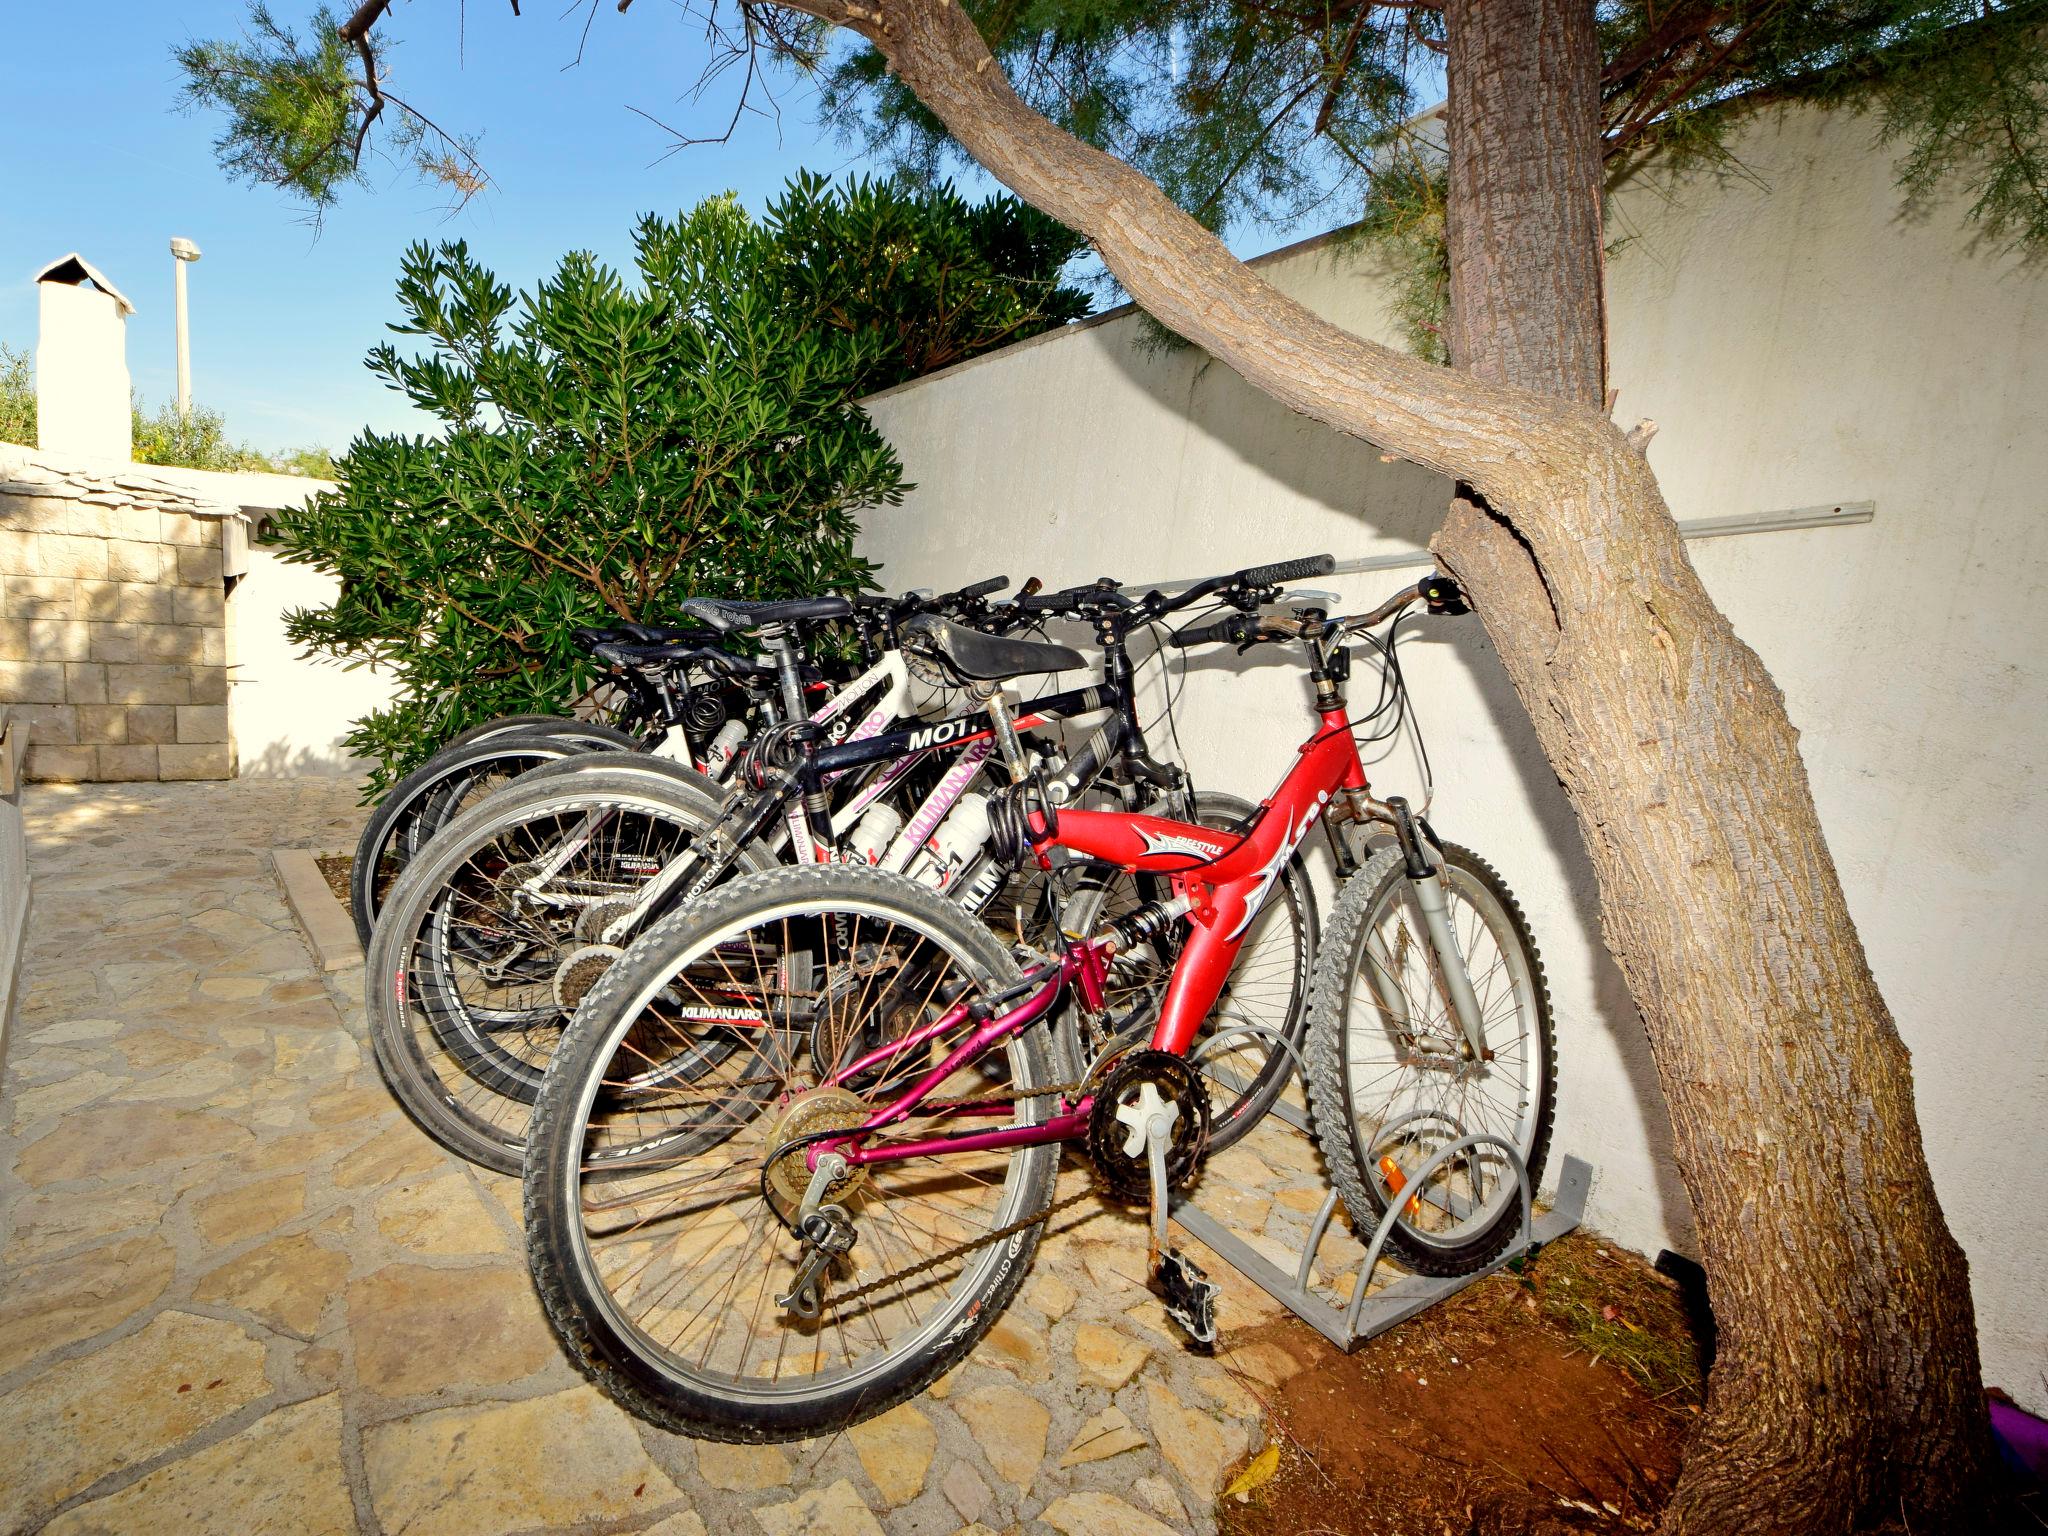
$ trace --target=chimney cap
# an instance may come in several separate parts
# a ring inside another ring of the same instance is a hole
[[[52,282],[74,285],[88,282],[111,297],[124,316],[135,313],[135,306],[103,274],[75,251],[50,263],[37,273],[34,282]]]

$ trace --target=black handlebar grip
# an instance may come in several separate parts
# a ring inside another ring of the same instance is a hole
[[[1024,612],[1046,612],[1064,609],[1071,606],[1074,600],[1070,593],[1056,592],[1057,593],[1024,594],[1017,599],[1016,606]]]
[[[1246,583],[1253,586],[1268,586],[1299,579],[1329,575],[1334,571],[1335,558],[1327,553],[1247,569],[1239,574]]]
[[[992,577],[963,588],[954,594],[956,599],[972,599],[1002,590],[1009,585],[1010,578],[1005,575]]]
[[[1174,646],[1184,648],[1223,641],[1239,641],[1242,637],[1247,615],[1231,614],[1207,623],[1187,627],[1173,633],[1169,638]]]
[[[1460,616],[1470,612],[1469,601],[1455,579],[1438,570],[1419,581],[1415,590],[1425,603],[1430,613],[1441,616]]]

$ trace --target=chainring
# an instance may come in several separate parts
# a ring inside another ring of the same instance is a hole
[[[1171,1190],[1186,1189],[1198,1176],[1207,1153],[1210,1124],[1209,1094],[1194,1068],[1185,1059],[1162,1051],[1144,1048],[1125,1055],[1103,1073],[1095,1089],[1085,1148],[1100,1181],[1114,1197],[1128,1201],[1144,1201],[1150,1196],[1150,1171],[1145,1156],[1128,1157],[1123,1149],[1131,1129],[1115,1113],[1143,1084],[1148,1083],[1179,1109],[1167,1155],[1167,1178]]]

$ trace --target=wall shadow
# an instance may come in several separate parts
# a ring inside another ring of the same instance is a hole
[[[237,777],[262,779],[343,777],[363,773],[372,765],[349,754],[343,736],[336,736],[326,748],[293,747],[282,741],[273,741],[253,754],[239,753]]]
[[[1288,410],[1203,352],[1143,347],[1121,335],[1107,349],[1130,381],[1187,420],[1191,428],[1290,490],[1351,521],[1368,537],[1425,547],[1444,515],[1451,489],[1446,479],[1411,463],[1383,463],[1378,450]],[[1693,1251],[1695,1223],[1676,1166],[1674,1137],[1642,1022],[1618,969],[1601,942],[1597,885],[1573,812],[1481,624],[1434,624],[1402,643],[1447,647],[1471,681],[1501,739],[1535,817],[1537,831],[1562,868],[1571,912],[1589,938],[1590,965],[1582,989],[1599,1024],[1614,1041],[1653,1161],[1657,1207],[1674,1245]],[[1243,672],[1259,664],[1256,653],[1190,659],[1193,666]],[[1411,574],[1398,570],[1381,573],[1389,593]],[[1203,564],[1197,548],[1182,548],[1182,561],[1192,569]],[[1569,1056],[1560,1061],[1560,1080],[1570,1082]],[[1427,723],[1428,699],[1422,698],[1417,709]]]

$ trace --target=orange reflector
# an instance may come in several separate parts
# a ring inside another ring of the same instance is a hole
[[[1378,1168],[1391,1195],[1398,1196],[1405,1187],[1406,1177],[1392,1155],[1383,1155],[1378,1161]],[[1412,1217],[1417,1214],[1419,1207],[1419,1194],[1407,1200],[1405,1215]]]

